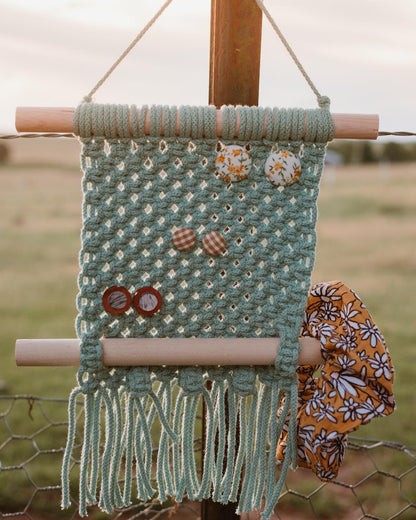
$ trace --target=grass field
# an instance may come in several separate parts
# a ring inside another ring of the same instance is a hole
[[[21,139],[11,143],[11,162],[0,167],[0,283],[2,298],[0,302],[1,319],[0,340],[0,391],[7,395],[28,394],[49,397],[67,397],[75,381],[75,368],[16,368],[14,361],[14,343],[16,338],[74,337],[76,281],[78,270],[78,260],[81,200],[78,143],[72,140]],[[413,385],[416,375],[416,330],[415,326],[416,258],[416,164],[337,167],[336,172],[329,170],[324,174],[319,201],[318,248],[313,281],[342,280],[360,295],[386,339],[396,369],[395,394],[397,402],[397,411],[388,418],[376,420],[359,430],[358,436],[395,441],[409,445],[416,445]]]

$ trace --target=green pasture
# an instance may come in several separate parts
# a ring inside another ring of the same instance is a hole
[[[75,381],[75,368],[15,367],[14,346],[16,338],[57,338],[74,337],[75,303],[77,284],[81,200],[78,144],[74,140],[22,139],[12,143],[10,163],[0,166],[0,318],[0,395],[26,394],[47,397],[66,398]],[[342,166],[328,169],[324,175],[319,200],[318,247],[313,281],[342,280],[360,295],[386,339],[396,370],[395,391],[397,410],[391,417],[375,420],[357,432],[360,437],[388,440],[412,446],[416,445],[413,383],[416,377],[416,328],[415,324],[416,264],[416,163],[373,164],[364,166]],[[17,407],[12,419],[14,431],[26,436],[28,429],[36,427],[37,408],[29,422],[27,404]],[[18,499],[12,492],[16,485],[23,486],[22,482],[0,475],[0,507],[11,508]],[[25,450],[24,442],[8,443],[0,453],[3,466],[15,457],[17,465]],[[59,473],[60,458],[55,456],[42,471]],[[0,444],[6,442],[10,433],[0,423]],[[57,446],[62,446],[65,436],[65,427],[55,434]],[[0,401],[0,413],[8,405]],[[389,464],[394,466],[398,461],[392,460]]]

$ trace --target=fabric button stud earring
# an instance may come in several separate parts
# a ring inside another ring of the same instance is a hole
[[[111,314],[119,314],[123,313],[130,307],[131,303],[131,296],[129,292],[124,287],[118,286],[112,286],[104,292],[102,299],[104,308]]]
[[[179,228],[173,233],[172,238],[173,245],[180,251],[187,251],[193,248],[196,242],[196,236],[193,230],[189,228]]]
[[[224,237],[220,233],[215,231],[212,231],[207,233],[204,237],[202,242],[202,246],[205,252],[206,253],[211,256],[216,256],[220,254],[225,250],[226,246],[226,241]]]
[[[283,186],[293,184],[299,177],[301,173],[301,165],[299,157],[290,151],[284,150],[280,150],[282,151],[270,153],[265,163],[265,172],[266,176],[270,182],[277,186]]]
[[[238,182],[246,178],[250,172],[252,163],[251,160],[250,155],[247,149],[238,145],[230,145],[222,147],[217,153],[216,162],[216,171],[221,178],[228,182]]]
[[[140,288],[135,294],[133,298],[133,306],[140,314],[145,315],[151,315],[156,313],[160,308],[162,304],[162,298],[159,292],[154,288],[149,286]]]

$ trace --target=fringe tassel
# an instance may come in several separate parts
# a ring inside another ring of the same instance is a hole
[[[144,500],[151,498],[155,492],[150,482],[152,457],[152,442],[141,398],[137,398],[134,400],[137,411],[135,445],[135,450],[137,470],[137,485],[138,487],[137,498]]]
[[[123,501],[126,507],[131,504],[132,479],[133,465],[133,457],[134,449],[133,445],[134,429],[134,398],[128,394],[126,402],[126,409],[125,440],[126,449],[125,452],[125,468]]]
[[[285,458],[283,462],[279,478],[273,490],[266,493],[265,500],[265,506],[260,518],[264,520],[268,520],[273,513],[274,508],[279,499],[282,489],[284,485],[289,467],[292,462],[292,469],[296,469],[297,463],[297,409],[298,393],[297,384],[294,384],[287,393],[284,408],[278,422],[276,433],[281,433],[284,423],[286,420],[290,409],[290,415],[287,438],[287,448]]]
[[[114,503],[110,496],[110,486],[111,464],[112,454],[114,447],[115,428],[114,427],[114,413],[112,408],[112,404],[106,389],[99,387],[98,391],[101,395],[103,400],[105,411],[105,444],[101,467],[101,491],[99,501],[99,507],[104,511],[110,514],[114,511]],[[83,490],[81,487],[81,483],[83,479],[83,474],[88,468],[81,465],[80,488],[80,495]]]
[[[255,428],[254,428],[256,412],[257,410],[258,394],[256,393],[253,397],[249,412],[249,417],[247,429],[247,435],[245,449],[245,456],[246,460],[245,469],[245,473],[241,492],[237,510],[237,515],[247,511],[245,504],[247,500],[247,495],[248,485],[252,477],[251,476],[254,471],[252,464],[252,454],[254,439]]]
[[[215,469],[214,452],[215,431],[214,422],[215,424],[214,413],[214,406],[211,397],[211,395],[205,387],[203,390],[203,397],[205,398],[206,412],[205,452],[203,462],[203,469],[200,489],[197,498],[195,499],[200,500],[209,498],[211,489],[211,477],[214,473]]]
[[[231,488],[232,484],[232,479],[235,468],[234,467],[235,456],[236,434],[236,425],[237,421],[236,410],[236,397],[233,391],[230,390],[232,385],[230,377],[227,377],[228,389],[227,399],[228,405],[228,419],[229,425],[228,430],[227,443],[228,447],[226,460],[227,464],[224,476],[221,485],[221,490],[222,494],[220,502],[224,504],[228,503],[230,499]]]
[[[255,507],[255,500],[257,483],[262,481],[262,486],[264,486],[265,474],[266,469],[264,463],[262,466],[260,463],[261,454],[267,450],[267,426],[269,418],[270,398],[270,394],[268,386],[262,386],[257,408],[256,412],[257,420],[255,428],[254,449],[253,457],[250,461],[251,470],[249,476],[245,502],[244,503],[244,511],[252,511]]]
[[[168,434],[165,428],[161,433],[157,461],[157,480],[159,493],[158,500],[162,503],[166,501],[168,497],[174,494],[173,482],[170,470]],[[162,413],[167,418],[171,417],[172,409],[172,397],[170,384],[166,382],[162,382],[157,395],[158,399],[162,394]],[[177,435],[172,431],[175,441],[177,441]]]
[[[120,391],[111,390],[110,394],[111,400],[113,406],[115,422],[115,428],[114,447],[110,467],[110,495],[112,502],[117,507],[124,507],[124,502],[121,493],[119,482],[119,478],[120,470],[124,448],[123,443],[123,418]]]
[[[68,408],[68,432],[66,449],[65,450],[63,460],[61,477],[62,493],[61,507],[62,509],[70,507],[71,503],[70,496],[70,488],[69,479],[71,458],[74,445],[76,428],[76,398],[82,393],[82,389],[80,387],[76,387],[70,394]]]
[[[98,394],[94,396],[94,407],[93,411],[94,415],[93,422],[92,452],[91,457],[91,471],[90,486],[88,494],[88,498],[91,504],[92,503],[96,502],[96,498],[98,482],[99,466],[99,458],[100,436],[100,422],[101,402],[101,398]]]
[[[214,501],[219,501],[221,496],[221,488],[223,469],[225,450],[225,434],[226,430],[225,409],[225,386],[223,381],[215,382],[214,380],[214,385],[217,385],[218,389],[214,414],[215,418],[215,428],[217,431],[218,440],[215,479],[213,483],[213,488],[212,497]]]
[[[234,469],[234,473],[232,481],[232,485],[229,497],[229,501],[233,502],[237,502],[237,495],[239,490],[241,474],[243,466],[245,454],[247,438],[247,403],[248,397],[238,396],[239,404],[238,402],[239,416],[239,445],[238,452]]]
[[[99,384],[93,376],[72,391],[69,401],[69,418],[68,439],[63,461],[62,480],[62,507],[70,507],[69,479],[76,432],[76,405],[79,395],[83,396],[85,410],[79,486],[79,514],[86,517],[88,507],[97,503],[97,491],[99,486],[98,506],[110,515],[115,509],[129,506],[132,501],[132,486],[135,479],[138,499],[147,501],[156,498],[162,503],[171,497],[180,502],[186,494],[192,501],[210,498],[223,503],[238,501],[237,514],[260,508],[264,499],[263,520],[270,517],[281,493],[289,466],[296,467],[297,439],[297,384],[293,383],[287,390],[283,391],[273,373],[261,373],[257,382],[255,369],[238,367],[232,370],[214,369],[204,376],[202,372],[190,375],[185,369],[179,369],[178,392],[174,394],[175,374],[173,370],[151,382],[149,369],[137,368],[116,371]],[[198,476],[197,466],[198,456],[194,450],[197,413],[202,404],[206,407],[205,452],[201,454],[202,474]],[[276,448],[284,426],[288,422],[286,456],[276,483]],[[212,380],[211,390],[207,389],[203,382],[208,378]],[[153,454],[153,441],[158,447],[157,455]],[[103,433],[104,448],[99,448]],[[237,426],[239,435],[237,446]]]

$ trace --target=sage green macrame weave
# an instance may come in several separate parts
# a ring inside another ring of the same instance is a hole
[[[333,124],[328,107],[313,110],[223,106],[223,137],[217,137],[215,107],[145,107],[83,104],[76,110],[74,130],[82,142],[83,196],[83,220],[79,283],[77,332],[81,342],[81,362],[77,385],[70,397],[68,441],[63,463],[63,508],[70,505],[69,476],[76,433],[76,401],[83,395],[85,402],[84,433],[80,466],[79,513],[86,516],[88,505],[97,503],[106,512],[131,504],[132,498],[165,500],[170,496],[180,502],[186,494],[193,501],[210,497],[219,502],[238,501],[238,513],[265,506],[262,518],[269,518],[281,492],[289,465],[296,467],[296,419],[297,395],[296,369],[299,351],[299,333],[304,313],[315,254],[316,202],[327,142],[333,137]],[[121,338],[140,337],[280,337],[275,366],[151,367],[103,367],[101,341],[103,337]],[[124,286],[132,295],[142,286],[153,286],[162,296],[161,310],[150,316],[142,316],[132,307],[121,314],[110,314],[103,306],[103,294],[111,286]],[[236,144],[248,149],[253,166],[247,178],[235,183],[226,182],[216,172],[215,164],[219,142],[224,146]],[[301,158],[301,176],[293,184],[277,187],[265,176],[265,163],[272,150],[286,150]],[[194,445],[197,411],[204,402],[207,415],[202,474],[198,474]],[[211,256],[201,249],[202,238],[211,230],[223,234],[227,249],[217,256]],[[181,251],[172,246],[172,231],[185,227],[194,230],[197,243],[190,251]],[[275,478],[276,446],[285,421],[290,414],[287,453],[279,475]],[[145,135],[145,114],[150,112],[150,135]],[[174,127],[178,116],[179,132]]]

